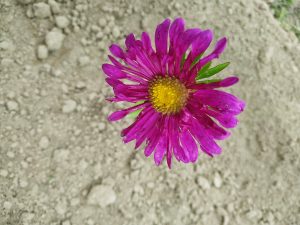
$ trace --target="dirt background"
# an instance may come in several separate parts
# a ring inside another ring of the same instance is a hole
[[[176,1],[154,0],[145,1],[59,0],[40,1],[28,0],[0,0],[0,225],[139,225],[180,225],[184,224],[215,225],[300,225],[300,219],[300,117],[300,80],[299,76],[300,46],[294,33],[286,31],[273,16],[267,2],[260,0],[245,1],[241,0],[180,0]],[[222,76],[234,74],[240,77],[240,83],[229,90],[247,102],[247,109],[239,118],[241,122],[233,131],[230,139],[221,143],[224,150],[223,154],[213,159],[201,154],[197,163],[193,165],[174,164],[172,170],[168,169],[165,163],[159,167],[155,166],[152,158],[145,158],[142,151],[134,152],[133,144],[123,145],[119,132],[130,123],[131,119],[111,124],[106,121],[107,114],[124,105],[111,105],[103,99],[112,93],[104,82],[104,74],[98,68],[106,60],[107,48],[112,42],[123,43],[124,35],[133,32],[138,35],[144,30],[153,34],[156,24],[166,17],[174,18],[178,16],[184,17],[189,27],[213,28],[216,37],[228,36],[229,45],[219,62],[231,61],[231,65]]]

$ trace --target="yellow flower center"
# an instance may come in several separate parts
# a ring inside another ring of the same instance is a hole
[[[188,91],[184,84],[180,82],[177,78],[171,77],[166,77],[158,76],[150,82],[149,89],[149,94],[150,100],[155,110],[163,114],[172,114],[177,113],[185,106],[188,95]]]

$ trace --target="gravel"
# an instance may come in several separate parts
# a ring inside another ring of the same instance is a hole
[[[50,141],[48,137],[44,136],[40,139],[39,144],[39,145],[41,149],[45,149],[49,147]]]
[[[85,66],[89,64],[90,62],[90,60],[88,56],[80,56],[78,59],[79,65],[81,66]]]
[[[58,50],[62,47],[65,36],[62,32],[61,30],[54,28],[48,33],[47,34],[45,39],[47,46],[49,50],[50,51],[54,51]]]
[[[67,100],[67,102],[66,100],[62,109],[63,113],[69,113],[73,112],[76,108],[77,104],[74,100]]]
[[[51,12],[50,7],[48,4],[41,2],[33,4],[33,8],[34,16],[41,19],[43,18],[47,18],[51,16]]]
[[[46,59],[48,56],[48,50],[47,46],[43,45],[39,45],[37,51],[37,55],[38,59]]]
[[[88,196],[87,200],[88,204],[94,205],[98,205],[104,208],[105,207],[114,203],[115,203],[116,199],[117,199],[116,194],[112,188],[112,187],[105,185],[97,185],[92,188]]]
[[[19,104],[17,102],[13,101],[7,101],[6,104],[7,109],[10,111],[18,111],[19,109]]]
[[[63,28],[62,29],[67,27],[69,25],[69,21],[67,17],[63,16],[56,16],[55,19],[56,24],[59,28]]]

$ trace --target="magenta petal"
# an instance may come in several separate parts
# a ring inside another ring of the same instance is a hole
[[[113,87],[117,86],[118,85],[122,84],[122,82],[116,79],[112,78],[107,78],[105,79],[108,84]]]
[[[155,136],[151,138],[149,142],[144,151],[145,156],[148,157],[152,154],[158,142],[159,138],[159,134],[156,134]]]
[[[170,19],[165,19],[161,24],[157,26],[155,34],[155,40],[156,50],[157,54],[162,55],[162,56],[167,54],[168,40],[168,32],[170,24]]]
[[[226,128],[231,128],[235,127],[238,123],[238,121],[236,117],[232,115],[224,114],[220,112],[207,109],[203,109],[202,112],[203,112],[212,117],[213,117],[220,122],[220,124]]]
[[[172,149],[168,147],[167,148],[167,164],[169,168],[170,170],[172,166]]]
[[[195,110],[194,109],[193,114],[198,121],[203,127],[207,133],[207,134],[211,135],[214,139],[221,140],[226,139],[230,134],[231,133],[225,130],[221,127],[216,124],[212,119],[203,113],[202,113]]]
[[[189,153],[184,151],[179,142],[179,128],[180,126],[178,122],[178,118],[174,117],[175,118],[171,118],[169,129],[169,136],[170,140],[171,148],[173,148],[173,152],[175,157],[178,161],[183,161],[181,162],[187,163],[190,161],[189,158]]]
[[[147,105],[140,113],[133,124],[126,128],[127,129],[122,130],[122,134],[124,142],[127,143],[137,138],[138,136],[138,131],[139,133],[145,123],[151,118],[154,112],[151,106],[149,106],[149,102]]]
[[[245,106],[245,103],[233,95],[222,91],[209,89],[207,90],[199,90],[194,93],[194,95],[201,103],[212,107],[220,111],[221,112],[236,115],[240,113],[244,110]]]
[[[183,71],[189,71],[193,62],[194,62],[199,55],[204,54],[204,53],[209,46],[212,41],[213,37],[213,34],[211,30],[204,30],[206,31],[201,31],[192,43],[192,47],[190,52],[185,62],[183,67]]]
[[[151,40],[149,34],[147,32],[143,32],[141,36],[141,39],[144,49],[150,54],[155,51],[153,49],[152,47]]]
[[[227,87],[231,86],[235,84],[239,81],[239,78],[235,76],[231,76],[233,77],[229,77],[224,79],[220,81],[219,86],[222,87]]]
[[[212,52],[217,55],[218,58],[219,56],[222,52],[223,52],[226,47],[227,43],[227,41],[226,37],[224,37],[219,40],[218,41],[216,44],[215,48],[216,49]]]
[[[162,135],[155,150],[154,157],[155,164],[158,166],[161,164],[162,160],[164,157],[166,153],[167,149],[167,142],[165,134],[163,137]]]
[[[169,35],[170,39],[170,50],[174,49],[177,46],[174,46],[177,40],[179,35],[181,35],[184,31],[184,23],[185,23],[183,19],[182,18],[178,18],[174,20],[170,27]]]
[[[135,111],[146,106],[147,103],[144,103],[137,105],[126,109],[117,111],[112,113],[108,118],[109,121],[115,121],[119,120],[123,118],[130,113]]]
[[[193,72],[194,76],[197,74],[197,70],[198,71],[206,64],[214,59],[218,58],[222,52],[223,52],[225,48],[227,43],[227,39],[225,38],[226,37],[222,38],[217,42],[213,51],[213,52],[208,55],[200,60],[196,65],[194,68]]]
[[[185,149],[186,152],[188,152],[190,160],[190,161],[194,163],[197,160],[198,156],[198,147],[196,143],[191,134],[187,131],[183,131],[181,134],[181,138],[180,138],[183,149]]]
[[[114,65],[120,69],[124,68],[123,67],[123,65],[112,56],[110,55],[108,55],[108,56],[110,60]]]
[[[128,49],[129,49],[135,45],[135,37],[133,33],[132,33],[128,35],[125,40],[125,44]]]
[[[210,136],[208,135],[200,124],[196,122],[197,123],[193,124],[193,127],[191,131],[193,135],[194,136],[195,136],[200,144],[201,149],[206,153],[211,156],[216,154],[220,154],[222,151],[222,150]],[[196,124],[198,125],[195,125]]]
[[[179,38],[178,43],[178,47],[180,51],[180,55],[183,55],[181,54],[185,53],[192,43],[200,33],[201,31],[200,29],[196,28],[191,28],[193,29],[188,29],[183,33],[182,34]]]
[[[147,137],[151,136],[153,132],[157,132],[156,124],[159,118],[159,114],[157,113],[153,113],[147,121],[140,127],[139,131],[137,131],[136,136],[136,143],[135,148],[137,148],[144,142]]]
[[[186,154],[182,147],[178,144],[174,145],[173,149],[174,155],[178,161],[183,161],[181,162],[187,163],[191,160],[189,160],[189,155]],[[178,143],[178,140],[177,141]]]
[[[180,75],[180,77],[184,77],[182,73],[181,75],[180,73],[181,59],[197,36],[201,31],[201,30],[197,28],[192,28],[194,29],[188,29],[181,34],[178,38],[178,40],[176,44],[177,45],[174,51],[175,51],[176,56],[175,61],[175,73]]]
[[[102,66],[102,70],[103,70],[105,74],[111,77],[118,79],[126,78],[127,76],[127,74],[122,71],[118,68],[112,65],[108,64],[103,64]]]
[[[227,87],[231,86],[235,84],[239,81],[238,77],[232,76],[234,77],[229,77],[224,79],[220,81],[210,83],[206,84],[194,84],[189,86],[189,88],[194,89],[211,89]]]
[[[125,55],[121,47],[115,44],[112,44],[109,48],[111,53],[116,57],[119,58],[124,59],[125,57]]]

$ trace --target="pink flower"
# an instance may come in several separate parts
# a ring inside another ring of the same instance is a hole
[[[160,165],[165,156],[170,169],[173,156],[183,163],[196,162],[199,148],[208,155],[213,156],[221,153],[221,149],[214,140],[221,140],[226,138],[231,134],[223,128],[232,128],[236,126],[238,121],[235,117],[244,110],[245,103],[231,94],[216,89],[230,86],[238,82],[238,78],[233,76],[222,80],[209,80],[208,78],[226,67],[230,63],[225,63],[209,69],[212,60],[218,58],[225,48],[227,42],[225,37],[218,40],[212,52],[206,56],[202,56],[209,46],[213,38],[212,30],[201,30],[197,28],[185,29],[183,18],[178,18],[171,22],[168,18],[157,26],[155,34],[155,50],[154,50],[148,33],[143,32],[139,41],[133,34],[129,34],[125,40],[126,50],[114,44],[109,47],[113,56],[108,56],[113,64],[103,64],[102,69],[107,76],[106,81],[113,88],[115,97],[107,99],[112,102],[124,101],[137,104],[129,108],[114,112],[109,117],[109,121],[116,121],[135,111],[141,110],[134,122],[128,127],[122,131],[122,136],[125,143],[136,140],[135,149],[143,143],[147,144],[144,151],[146,158],[153,153],[156,165]]]

